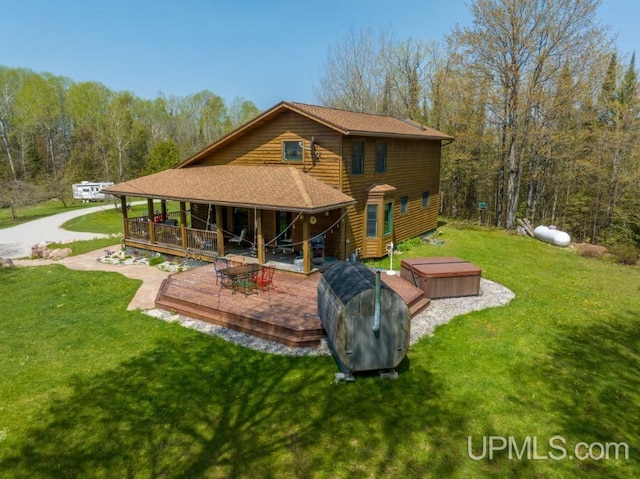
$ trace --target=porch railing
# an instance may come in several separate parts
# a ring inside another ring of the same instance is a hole
[[[128,237],[132,239],[143,241],[149,241],[149,225],[148,221],[145,221],[140,218],[132,218],[126,220],[128,224]]]
[[[181,228],[178,226],[159,224],[154,223],[153,226],[155,235],[155,241],[160,244],[182,248]]]
[[[182,237],[182,229],[180,226],[168,225],[160,223],[150,223],[142,218],[127,219],[128,227],[128,238],[131,239],[152,244],[150,238],[154,239],[153,243],[178,249],[184,250],[184,245]],[[215,256],[218,250],[217,237],[217,233],[215,232],[191,228],[185,228],[186,236],[186,250],[200,253],[201,254]]]
[[[215,232],[191,228],[186,228],[187,238],[187,249],[197,251],[205,254],[209,254],[213,255],[217,254],[218,249],[217,238],[217,233]]]

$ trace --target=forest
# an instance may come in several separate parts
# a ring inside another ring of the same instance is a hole
[[[635,64],[635,52],[617,52],[607,30],[597,19],[598,0],[477,0],[470,5],[473,16],[472,26],[456,29],[442,42],[395,38],[391,32],[353,31],[329,50],[316,93],[322,104],[353,110],[410,118],[454,136],[455,142],[444,147],[441,174],[441,214],[514,229],[518,218],[528,218],[532,224],[551,224],[571,233],[573,241],[601,244],[629,252],[636,258],[640,242],[640,172],[638,75]]]
[[[167,97],[160,95],[152,100],[142,99],[127,91],[114,92],[97,82],[74,82],[67,78],[23,69],[0,67],[0,205],[15,210],[23,205],[55,197],[65,202],[71,198],[71,185],[83,180],[119,182],[168,168],[203,148],[241,124],[256,116],[260,110],[251,102],[238,97],[229,103],[210,91],[203,91],[184,97]]]
[[[523,217],[535,224],[552,224],[570,233],[574,241],[605,245],[638,254],[640,250],[640,102],[634,52],[618,52],[608,30],[596,17],[599,0],[478,0],[471,3],[472,25],[454,29],[443,41],[397,37],[393,32],[352,31],[329,48],[314,89],[318,104],[351,110],[412,119],[456,137],[453,143],[443,147],[440,196],[441,214],[511,229]],[[97,82],[76,83],[64,77],[0,66],[0,205],[13,207],[51,197],[69,198],[71,184],[80,180],[119,181],[168,168],[260,113],[252,102],[239,97],[229,103],[208,90],[185,97],[141,99],[128,92],[112,92]]]

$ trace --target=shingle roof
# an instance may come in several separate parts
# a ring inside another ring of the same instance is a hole
[[[251,129],[268,121],[272,118],[286,111],[291,111],[302,115],[328,127],[346,136],[367,136],[390,137],[441,141],[454,140],[452,137],[434,129],[406,119],[357,112],[293,102],[281,102],[228,134],[181,163],[176,167],[181,168],[191,165],[227,143],[236,139]]]
[[[421,139],[452,140],[452,137],[434,129],[420,124],[411,120],[373,114],[363,113],[293,102],[286,102],[282,103],[295,111],[305,114],[309,117],[339,131],[345,135],[362,135],[395,136]]]
[[[117,184],[102,191],[117,195],[126,195],[207,203],[254,208],[299,211],[310,213],[331,209],[355,203],[353,198],[293,167],[245,166],[226,165],[216,166],[194,166],[188,168],[172,169]]]

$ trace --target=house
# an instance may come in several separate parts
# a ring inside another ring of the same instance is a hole
[[[361,258],[378,258],[386,255],[388,246],[437,228],[441,147],[453,141],[452,137],[413,121],[292,102],[281,102],[171,169],[118,184],[103,190],[121,198],[123,206],[131,196],[147,198],[148,214],[141,218],[129,218],[124,207],[124,245],[180,256],[209,260],[240,248],[243,254],[253,254],[261,265],[272,258],[271,253],[293,253],[302,272],[309,274],[328,258],[347,259],[355,255]],[[172,200],[180,205],[177,211],[168,211],[167,202]]]

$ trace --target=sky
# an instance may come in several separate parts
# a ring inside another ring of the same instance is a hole
[[[142,98],[153,99],[160,94],[186,96],[207,89],[229,102],[238,97],[254,102],[261,111],[283,100],[317,104],[315,89],[330,48],[341,42],[351,32],[369,28],[374,32],[392,32],[397,40],[409,38],[442,41],[457,25],[470,26],[469,0],[269,0],[182,0],[176,1],[154,0],[0,0],[0,65],[67,77],[75,82],[92,81],[101,83],[113,91],[127,90]],[[599,19],[617,39],[617,45],[621,55],[628,55],[640,45],[640,2],[636,0],[603,0],[598,12]]]

